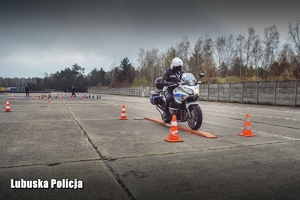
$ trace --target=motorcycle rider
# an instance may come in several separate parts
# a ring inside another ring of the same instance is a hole
[[[162,79],[162,84],[169,87],[166,89],[164,95],[165,93],[166,100],[163,113],[163,117],[165,118],[169,115],[170,115],[169,111],[169,107],[171,100],[172,102],[173,97],[172,96],[174,88],[175,90],[176,84],[175,86],[171,86],[171,85],[179,82],[180,79],[181,81],[181,77],[184,72],[183,68],[182,70],[183,62],[179,57],[175,57],[171,62],[171,64],[170,68],[166,69],[164,72],[163,78]]]

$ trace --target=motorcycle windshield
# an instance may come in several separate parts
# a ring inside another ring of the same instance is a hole
[[[192,86],[197,85],[197,81],[193,75],[194,74],[188,73],[183,73],[182,76],[181,80],[185,85]]]

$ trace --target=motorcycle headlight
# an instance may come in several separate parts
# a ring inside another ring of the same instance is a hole
[[[195,94],[199,94],[199,88],[198,86],[195,90]]]
[[[185,88],[186,92],[191,95],[195,93],[194,92],[193,90],[189,88]]]

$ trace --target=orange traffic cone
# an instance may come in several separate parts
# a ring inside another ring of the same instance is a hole
[[[34,95],[32,95],[32,100],[34,100]]]
[[[244,123],[244,129],[242,133],[237,135],[241,136],[250,137],[256,136],[256,134],[252,134],[250,119],[250,115],[248,114],[246,114],[246,119]]]
[[[122,110],[120,120],[128,120],[126,116],[126,114],[125,105],[122,105]]]
[[[80,100],[82,100],[82,95],[80,95]]]
[[[14,95],[12,95],[12,100],[14,100]]]
[[[62,95],[60,95],[60,100],[62,100]]]
[[[6,100],[6,112],[10,112],[10,105],[8,100]]]
[[[179,138],[178,133],[178,129],[176,115],[173,115],[172,118],[171,125],[170,129],[169,138],[165,138],[164,140],[168,142],[183,142],[183,140]]]

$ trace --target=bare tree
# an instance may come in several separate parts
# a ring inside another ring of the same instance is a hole
[[[265,69],[268,69],[273,62],[274,62],[276,58],[276,54],[278,50],[279,44],[279,33],[277,29],[276,24],[264,29],[265,36],[264,37],[264,65]]]
[[[152,84],[156,78],[159,77],[159,49],[153,48],[152,47],[151,51],[147,51],[147,54],[148,66],[147,66],[149,70],[150,80]]]
[[[299,61],[300,59],[300,26],[299,28],[300,24],[300,18],[295,22],[294,27],[291,22],[289,22],[288,33],[292,39],[294,43],[294,48],[296,49],[298,56]]]
[[[176,49],[172,46],[170,47],[165,51],[163,57],[164,63],[164,67],[163,71],[164,70],[169,67],[170,67],[170,64],[173,58],[177,56],[177,54]]]
[[[296,55],[295,54],[290,44],[286,43],[287,44],[284,44],[279,54],[279,63],[292,63],[294,58],[295,58]]]
[[[236,54],[235,58],[236,62],[235,64],[239,66],[239,74],[241,79],[242,73],[242,69],[243,65],[245,58],[244,60],[244,55],[245,49],[244,49],[246,41],[245,42],[245,38],[244,34],[239,34],[237,38],[236,39]]]
[[[259,67],[259,63],[261,60],[263,55],[263,51],[262,42],[259,36],[255,38],[252,50],[253,62],[255,68],[257,69]]]
[[[226,45],[226,37],[222,36],[223,37],[218,37],[216,41],[215,40],[215,44],[216,54],[219,66],[221,66],[222,63],[225,62]]]
[[[159,57],[158,60],[159,58],[158,63],[158,73],[159,77],[163,76],[164,70],[165,70],[166,56],[164,52],[161,52],[158,57]]]
[[[178,45],[177,43],[176,49],[176,53],[177,57],[181,58],[183,60],[184,66],[184,70],[189,70],[188,62],[190,51],[190,43],[187,36],[186,35],[183,37],[183,41],[181,41]]]
[[[213,77],[217,76],[218,72],[215,65],[213,57],[214,48],[213,44],[213,40],[207,35],[205,41],[204,40],[203,51],[203,61],[202,67],[204,71],[205,72],[207,77]]]
[[[141,48],[139,54],[138,60],[139,66],[141,70],[140,71],[142,74],[142,76],[145,76],[147,80],[151,83],[153,83],[155,79],[161,75],[159,53],[159,49],[153,48],[150,50],[145,51],[143,48]]]
[[[228,66],[225,63],[226,45],[226,37],[222,36],[223,37],[218,37],[216,41],[215,42],[216,55],[217,57],[219,70],[221,75],[223,78],[227,77],[228,70]]]
[[[232,67],[234,57],[235,53],[235,42],[233,37],[234,36],[230,34],[226,42],[226,46],[225,63],[226,67],[227,65],[227,67],[229,71]]]
[[[295,58],[296,57],[294,52],[290,44],[285,43],[287,44],[284,44],[279,54],[278,63],[278,68],[276,68],[270,69],[274,71],[269,73],[271,74],[277,74],[275,75],[280,76],[285,80],[291,80],[295,74],[293,73],[295,68],[293,67],[292,66],[293,61]],[[296,76],[295,78],[297,78]],[[275,70],[275,73],[274,72]]]
[[[246,56],[245,60],[246,58],[246,66],[249,67],[249,63],[252,55],[253,53],[254,42],[257,37],[259,37],[254,33],[256,33],[255,29],[253,27],[249,26],[248,29],[248,35],[246,39],[245,46]]]
[[[203,39],[201,36],[197,41],[195,45],[193,50],[192,55],[189,60],[189,67],[190,67],[189,71],[194,74],[198,74],[199,72],[203,72],[203,69],[201,68],[204,61],[203,54]]]

